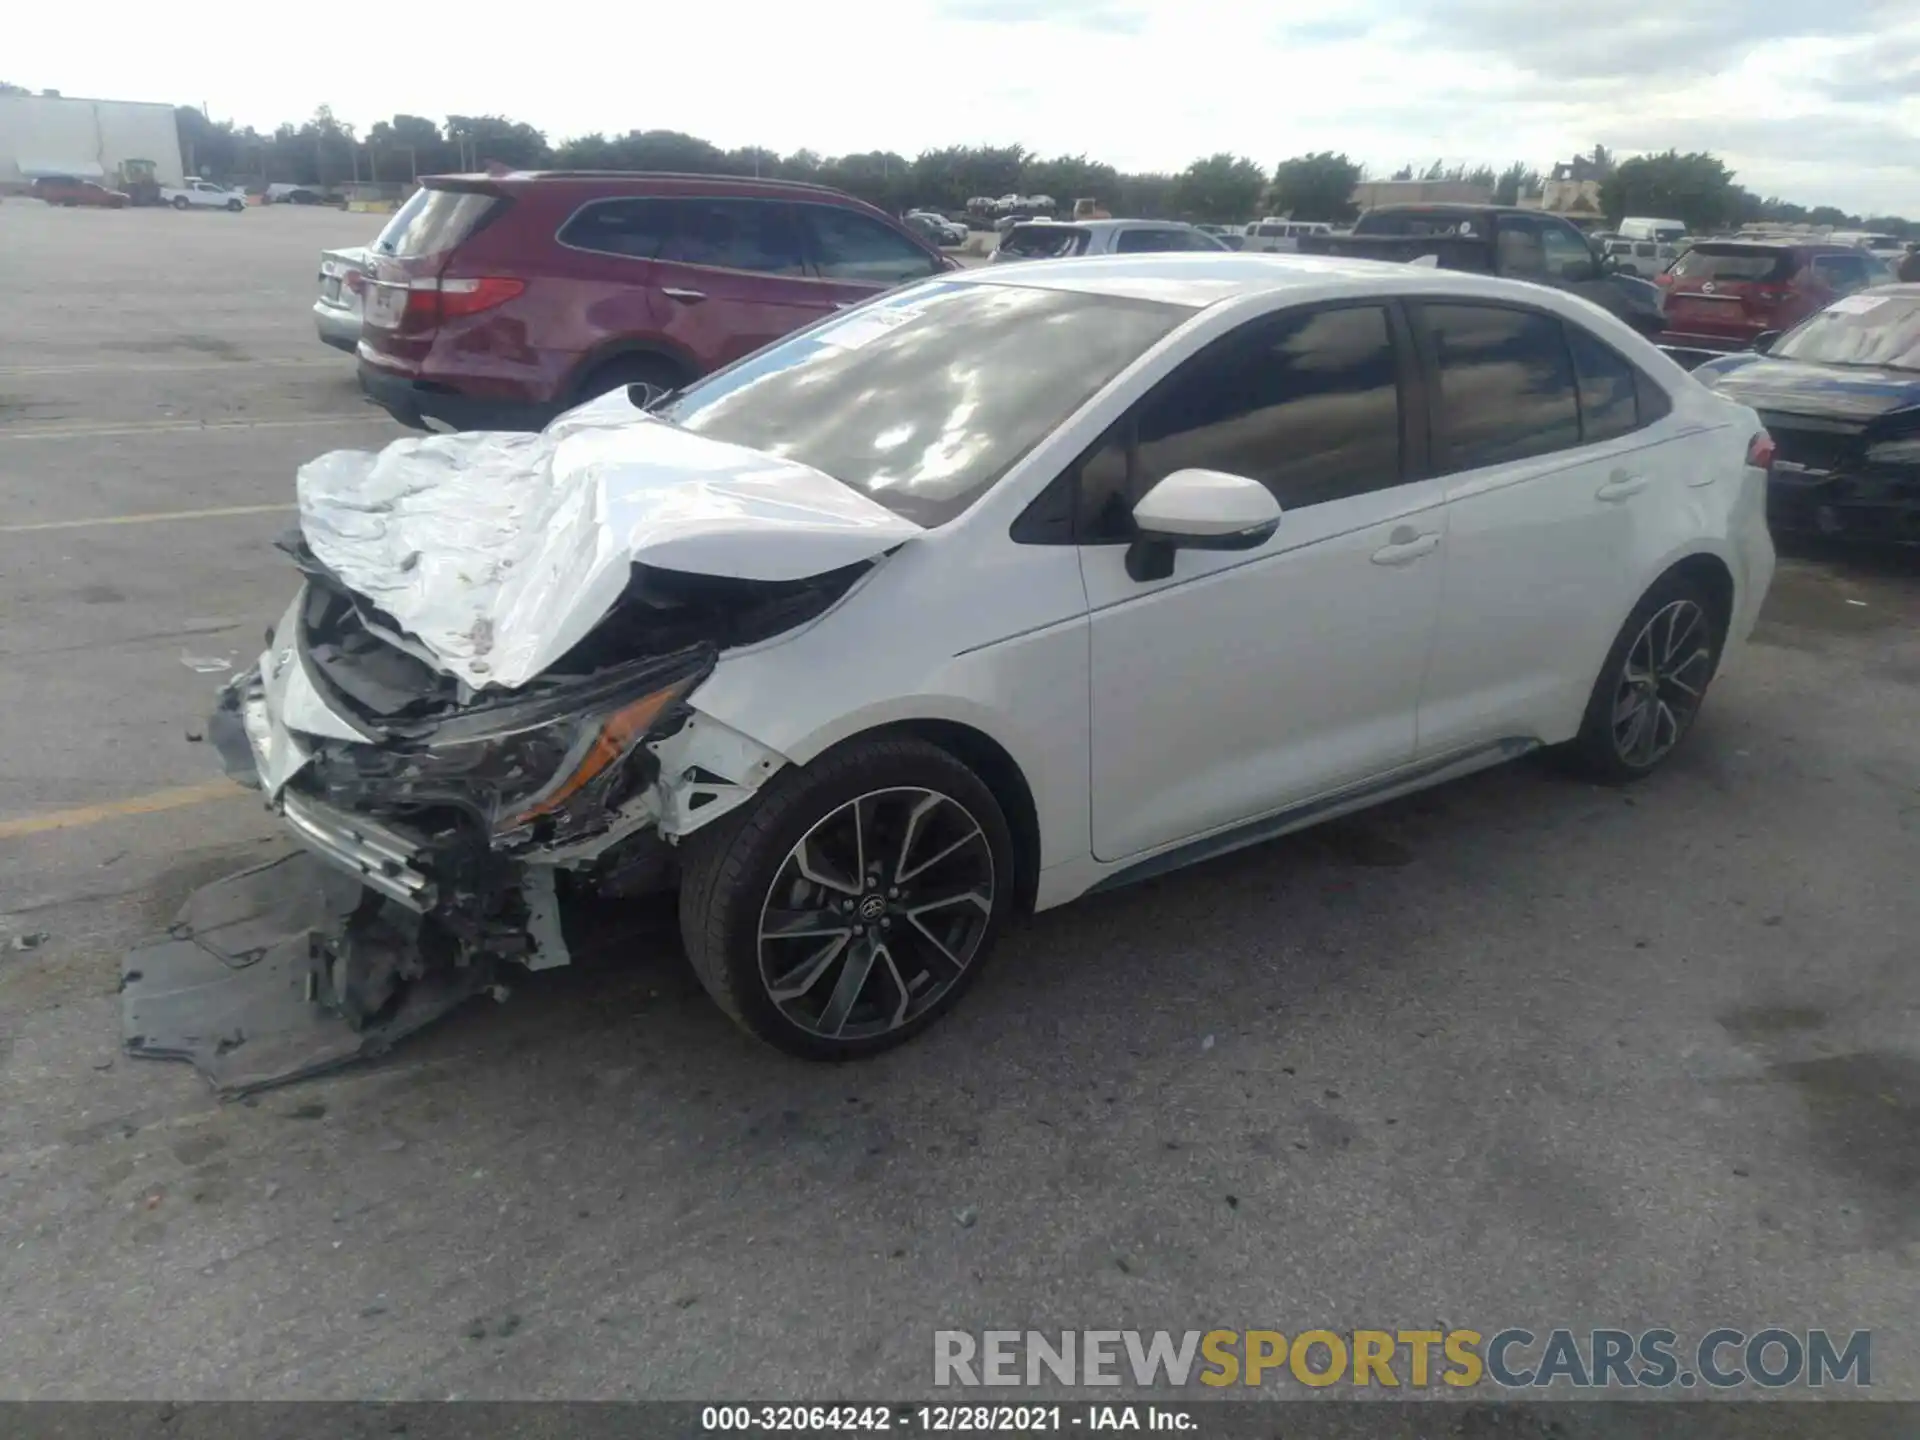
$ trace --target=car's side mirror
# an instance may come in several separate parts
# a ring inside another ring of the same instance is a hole
[[[1205,469],[1182,469],[1160,480],[1132,509],[1137,534],[1126,555],[1128,576],[1138,582],[1164,579],[1172,574],[1175,552],[1180,549],[1233,551],[1257,548],[1273,536],[1282,518],[1281,507],[1265,485],[1246,477]]]
[[[1762,331],[1753,341],[1752,348],[1754,352],[1762,355],[1769,353],[1782,334],[1779,330]]]

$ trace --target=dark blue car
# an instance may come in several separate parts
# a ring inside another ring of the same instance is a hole
[[[1769,494],[1769,523],[1777,531],[1805,531],[1920,544],[1920,283],[1880,286],[1843,298],[1780,336],[1762,336],[1754,352],[1729,355],[1706,362],[1692,372],[1701,383],[1758,411],[1777,446]]]

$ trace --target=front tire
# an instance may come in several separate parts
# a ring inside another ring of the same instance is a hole
[[[1592,691],[1579,733],[1565,754],[1579,772],[1600,783],[1621,784],[1642,779],[1663,764],[1690,731],[1717,669],[1725,636],[1719,607],[1708,588],[1689,575],[1669,574],[1639,601],[1619,633]]]
[[[226,209],[233,213],[242,213],[245,207],[244,202],[237,200],[230,200],[226,205]]]
[[[921,740],[904,738],[863,738],[774,776],[751,806],[696,833],[685,843],[680,905],[681,928],[693,969],[721,1008],[751,1034],[788,1053],[808,1059],[839,1060],[875,1054],[911,1039],[954,1005],[984,963],[1011,908],[1015,883],[1012,839],[1000,805],[977,775],[948,752]]]

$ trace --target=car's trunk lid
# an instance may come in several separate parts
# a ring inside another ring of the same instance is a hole
[[[1745,336],[1767,327],[1781,302],[1787,298],[1796,269],[1793,252],[1782,247],[1728,242],[1701,242],[1674,261],[1664,277],[1668,292],[1667,317],[1671,329],[1727,336]]]
[[[770,454],[698,436],[643,415],[618,390],[560,418],[539,434],[467,433],[398,440],[379,453],[333,451],[301,468],[298,479],[301,531],[315,560],[448,673],[475,689],[518,687],[541,675],[592,631],[626,591],[636,568],[781,585],[863,564],[922,532],[920,527],[816,469]]]

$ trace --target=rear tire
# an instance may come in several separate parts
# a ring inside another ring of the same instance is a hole
[[[976,774],[948,752],[918,739],[875,737],[851,741],[808,765],[780,771],[749,806],[692,835],[683,846],[680,921],[689,959],[704,986],[727,1014],[756,1037],[802,1059],[837,1060],[873,1055],[909,1040],[952,1008],[984,964],[1014,902],[1014,844],[998,802]]]
[[[1664,763],[1691,730],[1717,668],[1724,642],[1724,626],[1715,598],[1704,584],[1685,574],[1669,574],[1644,595],[1623,625],[1590,695],[1579,735],[1563,749],[1564,758],[1577,773],[1602,784],[1626,784],[1643,778]]]
[[[581,404],[624,386],[644,383],[667,393],[676,390],[687,383],[687,378],[678,365],[664,357],[649,355],[628,355],[609,360],[592,370],[576,389],[573,403]]]
[[[245,207],[244,202],[236,199],[228,202],[225,208],[232,213],[242,213]]]
[[[172,207],[179,211],[185,211],[190,207],[190,203],[185,196],[175,196],[171,202]]]

